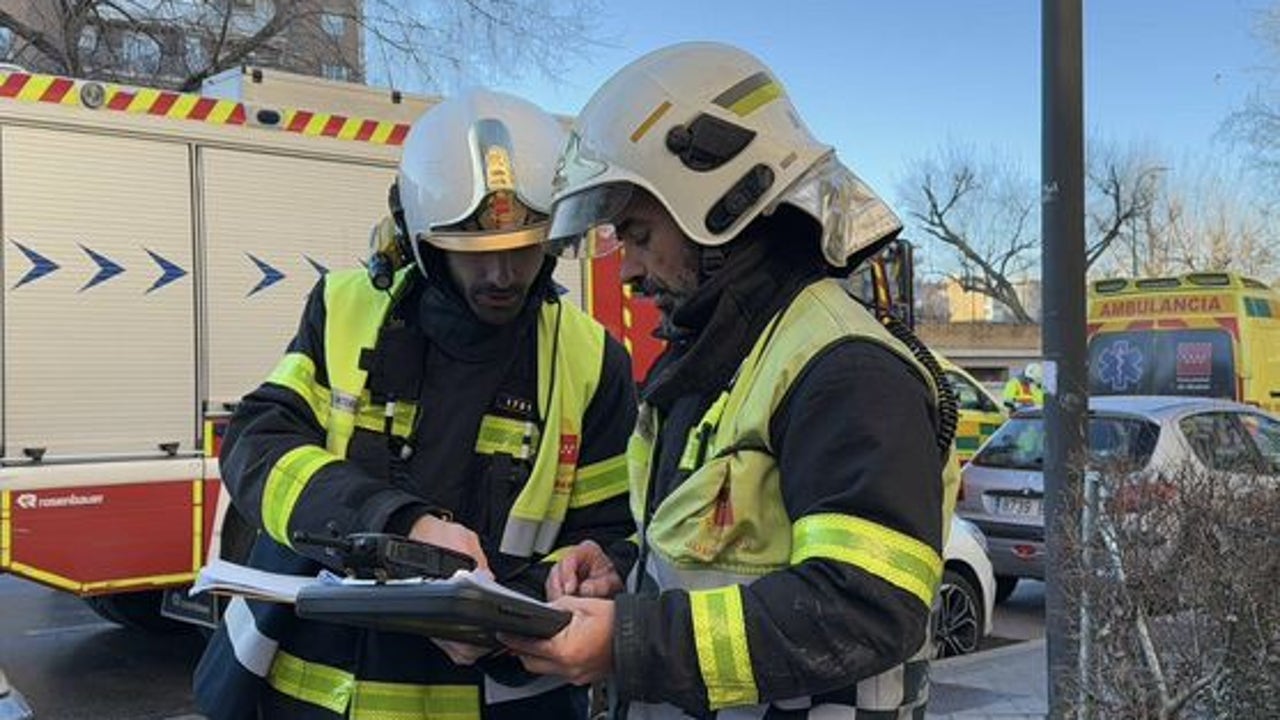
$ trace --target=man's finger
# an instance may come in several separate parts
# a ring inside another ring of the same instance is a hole
[[[595,579],[588,579],[583,581],[580,585],[578,594],[583,597],[598,598],[603,598],[607,596],[607,582]]]
[[[576,548],[565,556],[559,564],[560,575],[559,580],[559,587],[561,595],[574,595],[578,590],[578,577],[583,568],[581,555]]]
[[[579,590],[579,583],[576,571],[571,573],[567,572],[561,577],[561,585],[562,595],[569,596],[576,594]]]
[[[552,601],[560,597],[563,592],[562,588],[561,573],[561,563],[555,563],[549,573],[545,585],[545,590],[548,601]]]

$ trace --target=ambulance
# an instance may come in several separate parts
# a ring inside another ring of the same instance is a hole
[[[221,526],[227,496],[220,492],[216,457],[221,429],[235,403],[269,374],[294,333],[307,293],[326,271],[361,264],[368,251],[371,226],[387,212],[387,194],[410,122],[436,100],[255,68],[237,68],[214,79],[200,95],[0,69],[0,548],[0,570],[83,597],[100,615],[123,625],[157,630],[175,627],[167,616],[197,612],[183,593],[220,537],[243,546],[247,529]],[[572,301],[582,302],[579,266],[563,262],[556,275]]]
[[[1261,281],[1231,273],[1203,272],[1175,276],[1095,281],[1090,287],[1087,332],[1089,344],[1089,389],[1091,395],[1190,395],[1234,399],[1272,411],[1280,411],[1280,294]]]

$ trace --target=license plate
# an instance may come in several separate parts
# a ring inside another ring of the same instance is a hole
[[[995,501],[996,513],[1004,515],[1011,515],[1037,517],[1042,516],[1042,499],[1029,497],[1007,496],[996,496]]]

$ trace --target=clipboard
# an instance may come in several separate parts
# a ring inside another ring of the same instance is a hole
[[[300,589],[295,602],[295,613],[302,618],[387,631],[409,633],[489,647],[500,647],[494,633],[503,632],[538,638],[547,638],[556,634],[568,624],[572,614],[504,589],[497,591],[473,584],[424,582],[356,585],[342,584],[311,584]]]

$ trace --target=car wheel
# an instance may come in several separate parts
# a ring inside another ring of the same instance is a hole
[[[1013,576],[996,576],[996,590],[994,599],[997,604],[1002,603],[1008,599],[1016,589],[1020,578]]]
[[[946,569],[941,583],[939,608],[934,615],[934,636],[937,657],[942,658],[968,654],[977,650],[982,637],[984,622],[984,606],[981,595],[969,579],[955,569]]]

